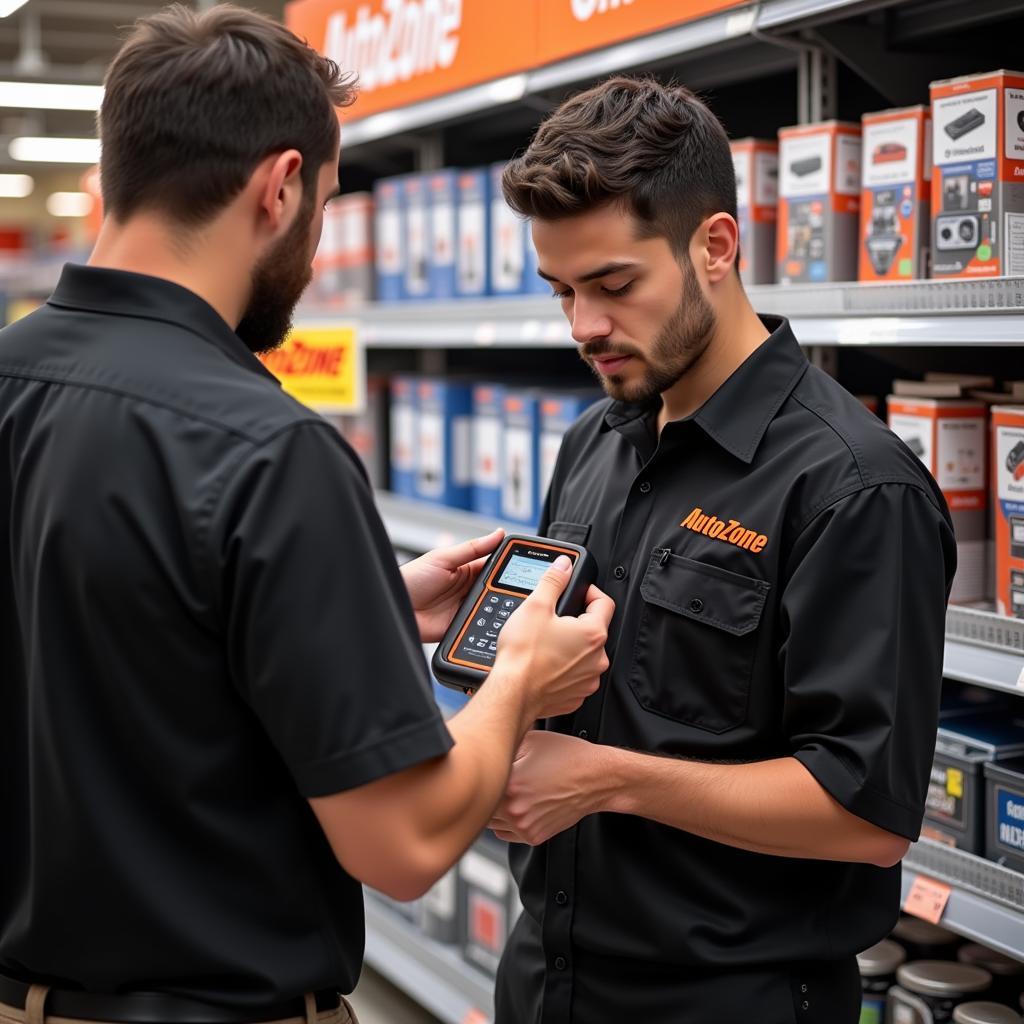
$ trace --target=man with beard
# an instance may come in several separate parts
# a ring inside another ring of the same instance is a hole
[[[554,614],[568,565],[554,565],[504,629],[492,675],[476,700],[446,728],[433,701],[420,642],[439,639],[499,534],[430,554],[399,570],[356,455],[325,421],[284,394],[253,353],[279,345],[309,274],[326,200],[338,187],[338,106],[350,102],[353,90],[336,68],[268,18],[221,4],[200,16],[178,5],[139,23],[110,67],[100,119],[105,223],[88,266],[68,266],[46,307],[0,334],[0,817],[0,1020],[10,1024],[54,1018],[152,1024],[236,1024],[281,1020],[344,1024],[352,1018],[344,998],[359,978],[364,938],[360,881],[405,900],[418,896],[449,868],[483,828],[502,794],[517,744],[537,717],[572,711],[598,684],[611,602],[594,589],[579,618]]]
[[[611,665],[599,691],[571,715],[551,719],[523,743],[493,829],[510,843],[525,910],[507,948],[497,983],[497,1024],[752,1024],[854,1024],[861,993],[854,954],[884,937],[898,916],[901,857],[920,829],[935,737],[943,651],[944,611],[956,555],[942,494],[913,454],[839,385],[807,362],[785,318],[755,315],[737,274],[736,186],[727,135],[707,107],[684,88],[619,77],[569,100],[542,124],[525,154],[508,165],[503,184],[509,204],[532,219],[539,266],[568,318],[582,358],[597,373],[610,399],[586,412],[564,440],[541,524],[548,536],[586,543],[599,562],[600,581],[617,603],[607,642]]]

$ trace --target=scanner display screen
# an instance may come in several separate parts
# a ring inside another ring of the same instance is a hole
[[[497,585],[510,587],[532,592],[551,563],[517,554],[513,554],[509,559],[500,577],[497,581]]]

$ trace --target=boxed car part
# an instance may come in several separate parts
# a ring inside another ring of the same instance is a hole
[[[524,246],[525,246],[524,259],[523,293],[550,296],[552,292],[550,283],[538,274],[538,254],[535,247],[530,222],[526,221],[523,226]]]
[[[428,265],[429,295],[436,299],[450,299],[456,294],[457,183],[458,171],[447,169],[431,173],[426,176],[429,213],[429,254]]]
[[[985,821],[985,790],[983,767],[988,762],[1003,760],[1024,753],[1024,723],[1010,719],[1004,714],[984,714],[943,719],[938,731],[932,769],[926,800],[925,822],[921,833],[927,837],[978,854],[984,851]]]
[[[963,940],[956,934],[946,929],[914,917],[903,915],[892,931],[890,938],[906,950],[908,960],[935,960],[954,959],[959,946]]]
[[[417,429],[417,389],[418,378],[407,376],[396,376],[391,378],[390,391],[389,431],[390,469],[390,488],[393,493],[408,497],[414,496],[416,491],[416,466],[415,457]]]
[[[402,180],[399,176],[377,180],[374,186],[376,289],[378,299],[382,301],[398,301],[403,297],[405,270],[405,256],[402,221]]]
[[[946,961],[915,961],[897,968],[897,985],[889,991],[889,1020],[894,1024],[950,1024],[955,1008],[962,1003],[977,1000],[980,995],[988,992],[992,978],[983,968]]]
[[[778,197],[778,142],[749,138],[730,142],[737,186],[737,210],[740,235],[740,274],[747,284],[773,284],[776,278],[776,228]]]
[[[989,998],[1007,1006],[1016,1006],[1019,997],[1024,988],[1024,963],[977,943],[968,943],[960,948],[957,955],[960,962],[982,967],[992,975],[992,986],[989,993]]]
[[[994,562],[996,609],[1000,614],[1024,619],[1024,406],[995,406],[991,408],[993,448],[992,484],[993,488],[995,558]]]
[[[489,242],[490,196],[489,174],[485,169],[461,170],[457,176],[456,259],[456,295],[463,297],[480,297],[489,293]]]
[[[490,288],[493,295],[510,295],[523,293],[526,249],[526,221],[507,205],[501,187],[501,176],[506,165],[503,161],[490,167]]]
[[[425,934],[437,941],[461,945],[463,941],[461,926],[459,887],[462,883],[457,865],[447,872],[419,901],[418,912],[418,921]]]
[[[526,389],[507,389],[503,401],[503,425],[504,441],[502,461],[502,497],[501,516],[506,520],[531,526],[535,525],[539,517],[541,498],[539,484],[539,423],[541,399],[537,392]]]
[[[987,789],[987,816],[985,854],[988,859],[1004,865],[1020,872],[1024,872],[1024,758],[1017,758],[1003,762],[987,764],[984,769]]]
[[[341,197],[335,201],[339,209],[340,228],[341,288],[345,305],[357,306],[373,299],[375,278],[373,238],[374,204],[371,193],[353,193]]]
[[[855,280],[857,276],[857,244],[861,179],[861,127],[857,124],[833,121],[787,128],[779,131],[779,192],[777,234],[777,280],[781,283]]]
[[[1005,1005],[999,1003],[987,1001],[976,1002],[972,1001],[956,1007],[953,1013],[953,1024],[1021,1024],[1021,1017],[1016,1011]]]
[[[416,477],[415,497],[447,506],[470,509],[472,493],[472,386],[466,383],[444,379],[421,379],[418,384],[417,435],[415,449]]]
[[[932,190],[933,241],[932,276],[938,278],[985,277],[1024,274],[1024,73],[1000,71],[932,82],[931,89],[934,159]]]
[[[542,505],[549,487],[564,435],[586,408],[599,398],[598,394],[591,390],[577,393],[568,392],[543,398],[540,408],[540,420],[538,504]]]
[[[402,219],[405,257],[403,298],[415,300],[427,298],[430,294],[429,262],[430,258],[430,222],[426,176],[418,173],[404,176],[402,180]]]
[[[940,486],[950,509],[957,541],[958,563],[950,600],[963,603],[983,600],[988,597],[988,565],[986,535],[988,495],[986,489],[987,428],[988,406],[977,401],[919,398],[890,395],[888,399],[888,425],[921,460]]]
[[[862,999],[859,1024],[885,1024],[885,1015],[888,990],[895,984],[897,970],[906,960],[906,951],[892,940],[883,940],[857,956],[858,967],[861,979]]]
[[[502,471],[502,463],[504,444],[504,387],[496,384],[480,384],[473,387],[472,471],[472,507],[474,511],[491,518],[501,518]]]
[[[313,261],[313,276],[305,297],[319,305],[340,304],[343,300],[343,213],[340,200],[336,199],[324,209],[321,237]]]
[[[863,281],[886,281],[928,277],[931,230],[930,210],[931,146],[930,109],[924,105],[865,114],[862,119],[863,145],[859,259],[858,277]]]
[[[338,416],[336,420],[339,429],[360,457],[366,469],[370,483],[376,489],[385,489],[388,484],[388,380],[380,375],[369,375],[366,381],[366,402],[363,410],[355,414]]]
[[[517,899],[516,888],[507,864],[507,850],[504,844],[485,833],[463,857],[457,866],[462,885],[460,896],[462,909],[464,945],[463,952],[465,959],[491,975],[495,974],[508,936],[514,923]]]

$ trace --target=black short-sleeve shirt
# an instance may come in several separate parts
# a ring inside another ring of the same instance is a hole
[[[704,761],[749,762],[795,756],[842,806],[868,821],[911,840],[919,833],[936,732],[946,603],[956,548],[943,496],[913,453],[835,381],[808,363],[785,320],[765,317],[771,335],[694,415],[656,431],[656,408],[602,402],[588,410],[565,438],[541,523],[547,535],[586,543],[600,564],[599,584],[618,602],[607,649],[612,663],[599,691],[575,715],[550,721],[547,727],[614,746]],[[720,844],[638,817],[597,813],[538,848],[512,847],[512,863],[543,948],[503,964],[502,984],[515,987],[543,974],[543,1024],[570,1020],[576,953],[612,972],[618,963],[628,988],[631,964],[724,969],[849,957],[883,937],[898,915],[899,869],[771,857]]]
[[[69,265],[47,305],[0,333],[0,821],[0,972],[98,991],[151,989],[241,1006],[259,1006],[328,987],[351,991],[360,970],[364,938],[361,888],[337,864],[305,798],[349,789],[448,751],[452,743],[434,705],[409,599],[358,459],[332,427],[289,397],[209,305],[175,283],[128,273]]]

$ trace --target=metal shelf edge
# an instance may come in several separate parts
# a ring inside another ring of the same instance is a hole
[[[955,680],[1024,696],[1024,657],[967,643],[946,637],[943,675]]]

